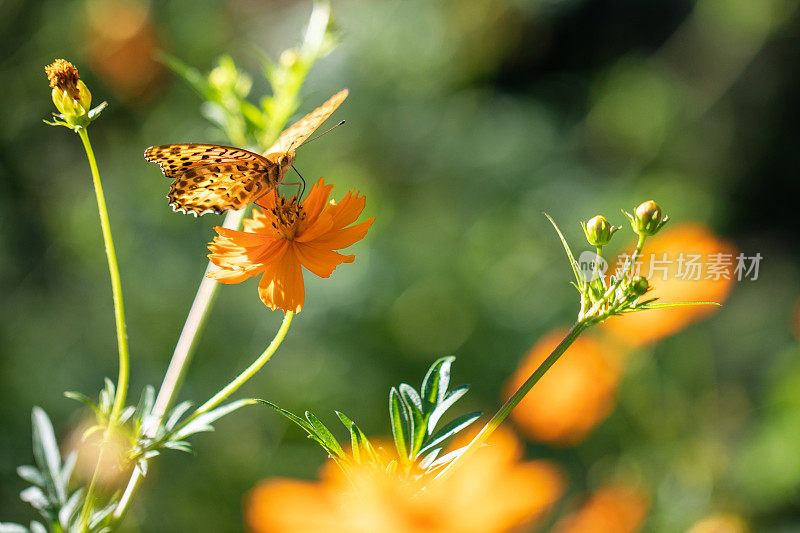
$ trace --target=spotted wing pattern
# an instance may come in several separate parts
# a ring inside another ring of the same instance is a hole
[[[174,210],[197,214],[209,212],[220,214],[230,209],[238,210],[243,208],[270,190],[271,186],[266,178],[267,173],[235,163],[221,163],[190,169],[174,180],[170,187],[168,197]]]
[[[337,93],[316,109],[282,132],[280,136],[267,153],[285,153],[295,149],[301,145],[338,107],[348,96],[348,90],[345,89]]]
[[[168,196],[173,210],[187,212],[196,215],[208,212],[221,213],[230,209],[240,209],[256,199],[262,194],[269,190],[269,176],[274,173],[274,165],[260,155],[244,150],[226,146],[203,144],[177,144],[149,147],[143,156],[149,161],[158,163],[165,176],[173,179]]]

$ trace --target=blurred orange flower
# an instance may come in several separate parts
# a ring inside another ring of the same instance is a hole
[[[510,433],[497,432],[489,442],[439,483],[429,485],[420,493],[420,486],[372,467],[360,466],[349,469],[347,475],[337,468],[326,468],[320,482],[274,479],[263,483],[252,491],[246,504],[246,522],[251,530],[257,533],[499,533],[515,530],[543,516],[560,497],[563,491],[563,480],[557,469],[547,461],[519,462],[522,447]]]
[[[573,513],[560,520],[554,528],[554,533],[634,533],[641,530],[646,518],[649,506],[649,498],[639,490],[631,486],[617,484],[606,486],[595,492],[585,504]]]
[[[352,190],[337,204],[328,198],[333,187],[320,178],[301,204],[294,197],[287,202],[282,196],[277,206],[275,194],[268,193],[257,202],[261,209],[254,209],[252,217],[243,221],[244,232],[215,226],[218,235],[210,244],[208,257],[218,268],[207,275],[223,283],[238,283],[250,277],[262,275],[258,288],[260,299],[271,309],[299,312],[304,305],[305,293],[302,267],[321,277],[328,278],[339,264],[354,262],[355,255],[343,255],[333,250],[345,248],[362,239],[374,220],[374,216],[362,223],[350,226],[365,208],[365,197]]]
[[[139,100],[151,93],[161,77],[163,68],[155,59],[158,53],[159,45],[147,3],[124,0],[96,0],[88,3],[87,10],[87,45],[92,68],[97,75],[101,77],[120,98],[129,101]]]
[[[511,413],[512,418],[529,437],[537,441],[564,446],[576,445],[599,423],[605,419],[613,409],[619,377],[619,361],[614,361],[614,353],[609,346],[585,334],[578,338],[532,389]],[[534,371],[560,342],[567,332],[558,331],[546,335],[531,349],[505,387],[506,397],[510,396]]]
[[[724,302],[733,286],[737,252],[734,246],[716,236],[704,226],[693,222],[667,228],[647,241],[639,269],[640,274],[648,278],[653,289],[646,297],[658,297],[658,303],[700,301]],[[673,334],[691,324],[716,312],[720,307],[708,305],[700,305],[642,311],[608,319],[604,325],[605,330],[616,339],[631,347],[636,347],[651,343]]]

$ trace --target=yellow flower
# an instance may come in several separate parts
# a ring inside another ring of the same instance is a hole
[[[563,480],[557,469],[547,461],[520,462],[521,446],[510,433],[497,432],[487,445],[477,451],[440,483],[431,484],[421,491],[421,486],[371,466],[349,467],[346,476],[340,469],[326,468],[320,482],[275,479],[266,481],[252,491],[246,503],[246,522],[252,531],[259,533],[498,533],[514,531],[542,517],[560,497],[563,491]]]
[[[639,274],[648,277],[652,290],[647,293],[646,298],[658,298],[657,303],[701,301],[724,302],[733,286],[736,260],[736,249],[729,243],[720,239],[704,226],[692,222],[672,227],[649,239],[639,266]],[[678,332],[690,324],[708,316],[719,310],[719,306],[700,305],[650,310],[609,318],[602,327],[617,340],[628,346],[635,347],[651,343]],[[715,258],[720,259],[716,263],[718,270],[711,271]]]
[[[578,510],[559,521],[554,528],[554,533],[634,533],[640,530],[646,518],[650,499],[635,487],[617,484],[605,486],[591,496],[589,500]]]
[[[619,380],[619,361],[613,361],[613,351],[602,342],[585,334],[576,340],[511,413],[511,417],[524,433],[534,440],[562,446],[579,444],[592,429],[609,415],[615,406],[617,385]],[[505,390],[506,396],[510,396],[533,372],[560,342],[566,332],[558,331],[544,336],[529,352],[507,384]]]
[[[52,92],[51,96],[55,106],[63,116],[64,120],[72,125],[81,125],[88,122],[87,115],[91,106],[91,94],[86,86],[79,77],[77,68],[66,60],[59,59],[44,68],[46,72]]]
[[[261,300],[272,309],[299,312],[306,301],[302,267],[321,277],[328,278],[339,264],[354,262],[355,255],[343,255],[335,251],[350,246],[363,238],[374,220],[374,216],[364,222],[350,226],[365,208],[365,197],[352,190],[338,204],[327,200],[333,187],[326,184],[321,178],[301,204],[294,198],[287,201],[281,196],[278,205],[274,194],[268,193],[258,201],[259,209],[254,209],[252,217],[243,221],[244,232],[218,227],[214,228],[218,234],[209,245],[209,260],[220,268],[207,275],[223,283],[238,283],[250,277],[261,275],[258,290]]]

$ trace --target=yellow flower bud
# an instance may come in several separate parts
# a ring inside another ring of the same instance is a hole
[[[77,67],[62,59],[59,59],[44,68],[52,89],[51,93],[52,101],[64,119],[69,125],[80,126],[88,124],[89,120],[87,116],[91,106],[91,94],[83,81],[79,79]]]
[[[614,226],[602,215],[597,215],[585,223],[581,223],[588,242],[594,246],[601,247],[607,245],[615,232],[622,228]]]

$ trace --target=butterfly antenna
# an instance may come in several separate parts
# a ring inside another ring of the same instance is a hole
[[[305,192],[306,186],[306,182],[305,180],[293,164],[292,163],[292,167],[297,174],[300,178],[302,183],[301,182],[301,187],[298,196],[298,201],[301,199]]]
[[[298,149],[303,146],[323,136],[338,127],[344,124],[345,124],[345,120],[341,120],[341,121],[332,127],[320,134],[310,139],[305,141],[302,145],[298,146],[297,150]]]

